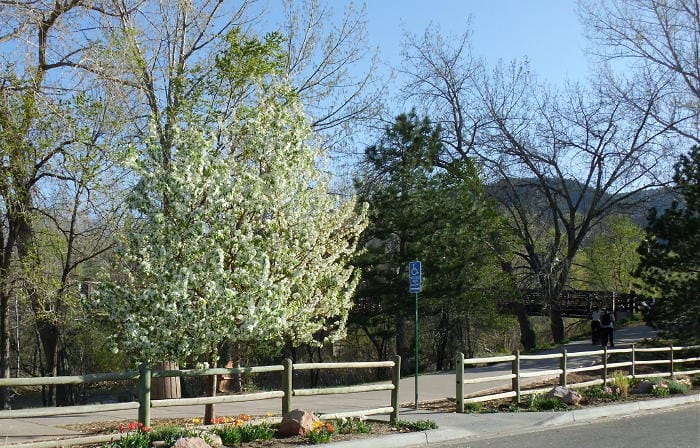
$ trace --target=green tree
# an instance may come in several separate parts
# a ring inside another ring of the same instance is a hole
[[[462,351],[468,356],[474,356],[480,347],[481,336],[499,326],[498,304],[513,296],[513,288],[506,274],[502,271],[498,255],[494,249],[497,243],[507,231],[503,218],[497,211],[494,203],[488,198],[484,187],[472,165],[470,172],[456,173],[438,172],[433,174],[421,196],[420,220],[422,224],[419,242],[420,259],[424,260],[426,282],[424,311],[435,319],[431,338],[436,370],[445,369],[456,351]]]
[[[572,276],[578,284],[587,289],[602,291],[610,291],[620,293],[627,293],[631,291],[633,282],[633,273],[639,262],[639,256],[636,250],[643,238],[644,233],[642,229],[634,223],[628,215],[612,215],[603,220],[597,229],[593,233],[575,261],[576,271],[572,272]]]
[[[420,210],[431,169],[429,163],[430,155],[435,153],[440,144],[437,130],[427,118],[421,119],[413,112],[398,116],[393,124],[385,129],[385,133],[378,144],[366,149],[364,161],[364,171],[356,183],[356,188],[361,199],[369,204],[369,224],[361,239],[365,252],[357,261],[363,272],[362,281],[357,293],[358,311],[353,314],[353,322],[364,330],[377,349],[380,357],[386,356],[381,351],[387,337],[393,337],[395,341],[395,352],[407,360],[408,351],[405,331],[406,321],[411,314],[405,303],[408,293],[408,263],[418,258],[418,241],[424,215]]]
[[[674,182],[683,199],[680,203],[674,201],[671,207],[659,215],[655,209],[651,210],[645,238],[638,250],[641,258],[640,263],[635,275],[644,282],[644,292],[649,299],[655,299],[655,303],[645,318],[649,324],[658,328],[672,337],[688,340],[700,340],[700,147],[694,146],[687,155],[681,156],[674,175]]]
[[[55,376],[58,372],[58,353],[62,346],[62,333],[75,309],[79,272],[83,265],[108,249],[112,242],[113,222],[119,220],[117,210],[104,200],[103,180],[108,179],[107,155],[117,132],[99,89],[91,89],[94,78],[85,70],[72,70],[69,58],[86,57],[93,47],[96,28],[90,2],[75,0],[49,3],[2,2],[0,9],[0,181],[0,370],[3,377],[10,376],[9,306],[14,305],[16,321],[32,321],[31,334],[36,336],[41,355],[41,374]],[[20,347],[16,344],[17,370],[21,370]],[[55,395],[51,389],[46,404],[55,404]],[[18,342],[22,337],[13,335]]]
[[[358,260],[363,269],[363,278],[357,294],[359,305],[354,322],[362,327],[376,347],[386,347],[385,338],[395,336],[397,353],[406,355],[404,327],[412,314],[412,307],[405,305],[409,300],[407,270],[408,262],[417,259],[424,262],[425,285],[422,295],[422,315],[431,315],[433,322],[428,328],[436,368],[443,369],[455,350],[465,350],[472,355],[476,350],[479,332],[494,325],[496,313],[494,299],[505,288],[493,288],[497,284],[503,284],[498,261],[492,248],[502,223],[493,206],[486,200],[484,188],[474,165],[461,164],[453,168],[463,172],[451,173],[433,167],[434,159],[440,149],[439,127],[411,112],[398,116],[394,124],[387,128],[379,145],[369,148],[366,154],[366,171],[357,188],[370,205],[370,223],[363,238],[366,251]]]

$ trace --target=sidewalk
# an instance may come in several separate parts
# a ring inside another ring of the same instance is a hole
[[[100,421],[135,420],[137,416],[136,410],[73,415],[0,420],[0,441],[7,443],[15,443],[40,440],[50,440],[62,437],[76,436],[80,433],[60,428],[67,425]],[[381,391],[352,394],[293,397],[293,407],[324,413],[370,409],[389,406],[390,400],[390,391]],[[455,396],[455,375],[453,371],[419,375],[419,401],[433,401]],[[264,400],[239,403],[216,404],[216,415],[236,415],[242,413],[253,415],[263,415],[269,412],[278,415],[281,409],[281,399]],[[203,417],[204,405],[152,409],[152,418],[182,418]],[[622,347],[640,340],[654,336],[654,331],[644,325],[624,328],[616,331],[616,346]],[[465,378],[496,374],[500,372],[510,371],[510,362],[486,367],[465,370]],[[399,401],[405,406],[414,402],[414,377],[409,377],[401,379]],[[543,360],[523,361],[521,367],[523,371],[535,371],[556,368],[555,360]],[[465,386],[465,394],[510,385],[510,381],[496,381]],[[563,346],[570,352],[594,351],[600,347],[591,345],[589,340],[572,342]],[[596,363],[599,357],[583,357],[571,359],[580,365]],[[523,412],[522,416],[506,414],[507,418],[523,419],[526,425],[532,424],[529,420],[536,418]],[[479,422],[470,420],[457,425],[463,429],[466,425],[481,427]],[[402,418],[413,415],[416,411],[406,412],[402,409]],[[555,353],[561,351],[561,347],[545,351],[541,353]],[[436,419],[442,416],[456,416],[456,414],[440,414]]]

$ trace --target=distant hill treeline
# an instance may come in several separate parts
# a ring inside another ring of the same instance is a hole
[[[644,229],[647,225],[649,209],[655,208],[660,211],[670,207],[674,200],[681,200],[672,188],[652,188],[632,193],[619,206],[619,213],[628,214],[633,222]],[[530,206],[533,210],[542,208],[546,206],[546,200],[537,183],[537,179],[533,178],[510,179],[508,182],[514,186],[522,203]],[[596,191],[590,188],[586,189],[583,184],[575,180],[568,180],[564,186],[558,185],[558,181],[551,179],[551,189],[566,188],[573,203],[578,202],[582,195],[584,195],[579,206],[579,210],[586,210]],[[489,184],[487,188],[492,195],[501,202],[507,203],[512,200],[511,196],[511,188],[507,186],[505,179]],[[620,195],[625,195],[623,191]],[[610,196],[606,192],[605,196]]]

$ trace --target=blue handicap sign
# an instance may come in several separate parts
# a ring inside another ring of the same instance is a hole
[[[422,267],[420,261],[414,261],[409,263],[409,293],[420,293],[422,289]]]

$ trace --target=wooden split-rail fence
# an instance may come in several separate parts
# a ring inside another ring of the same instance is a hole
[[[282,415],[292,410],[294,396],[309,396],[331,394],[346,394],[373,391],[391,390],[391,397],[389,406],[378,408],[320,415],[320,419],[329,419],[378,415],[389,415],[392,422],[396,422],[400,416],[398,403],[400,378],[401,360],[400,356],[394,356],[393,360],[374,362],[306,363],[294,363],[286,358],[282,365],[257,366],[253,367],[170,370],[153,370],[147,365],[141,365],[138,371],[101,373],[73,376],[15,378],[0,378],[0,387],[30,386],[92,383],[108,381],[138,381],[138,401],[119,403],[83,405],[75,406],[34,408],[0,411],[0,419],[14,419],[128,410],[137,410],[139,422],[146,426],[150,426],[152,408],[176,406],[203,405],[264,400],[277,398],[281,400]],[[281,390],[277,390],[246,394],[172,399],[151,399],[151,378],[185,377],[261,373],[265,372],[281,372]],[[365,369],[367,368],[390,368],[392,372],[391,382],[338,387],[332,387],[308,389],[294,389],[293,372],[318,369]],[[75,438],[14,444],[11,447],[24,448],[51,448],[107,442],[123,436],[119,434],[108,434]]]
[[[681,352],[700,349],[700,345],[690,346],[677,346],[646,348],[637,348],[633,345],[628,348],[620,348],[568,353],[565,349],[558,353],[532,355],[515,352],[511,355],[465,359],[463,353],[457,353],[455,360],[456,370],[456,412],[464,413],[465,403],[471,403],[510,398],[516,403],[520,403],[522,396],[549,392],[553,386],[527,389],[523,389],[525,379],[532,378],[546,379],[558,376],[559,385],[578,388],[607,383],[613,380],[609,375],[611,369],[628,368],[627,378],[673,377],[680,373],[689,375],[700,373],[700,369],[685,370],[679,371],[679,367],[684,363],[700,363],[700,356],[680,358],[676,354]],[[479,394],[465,398],[464,385],[469,384],[476,384],[496,381],[511,380],[511,391]],[[488,365],[505,362],[511,362],[510,373],[470,378],[465,378],[465,366]],[[525,372],[521,368],[521,360],[547,360],[558,360],[558,369],[531,369]],[[600,370],[600,378],[572,384],[568,384],[568,374]],[[590,366],[570,368],[568,364],[572,357],[600,357],[600,362]],[[638,373],[637,366],[652,365],[659,366],[661,371],[646,373]],[[629,360],[618,362],[609,362],[609,355],[620,354],[629,356]],[[664,354],[663,359],[638,359],[641,353]]]

